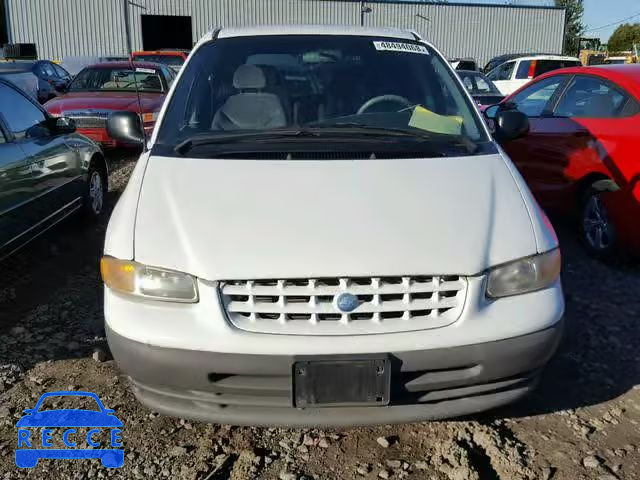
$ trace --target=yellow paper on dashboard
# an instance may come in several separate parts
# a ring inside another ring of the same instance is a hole
[[[417,106],[414,110],[409,122],[409,126],[430,132],[453,135],[461,135],[462,131],[463,119],[458,116],[446,116],[437,114],[421,106]]]

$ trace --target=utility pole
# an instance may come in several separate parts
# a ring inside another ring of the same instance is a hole
[[[130,27],[129,18],[129,0],[123,0],[124,10],[125,33],[126,39],[127,53],[129,57],[132,53],[132,47]]]
[[[125,25],[125,30],[127,53],[130,57],[133,51],[132,46],[130,23],[129,19],[130,5],[141,9],[146,11],[146,7],[135,3],[130,0],[122,0],[123,2],[124,21]]]
[[[372,11],[372,9],[365,4],[365,0],[361,0],[360,3],[360,27],[364,26],[365,20],[365,14],[373,12]]]

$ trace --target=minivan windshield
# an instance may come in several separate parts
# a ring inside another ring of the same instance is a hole
[[[327,137],[337,133],[341,139],[352,136],[360,142],[377,141],[388,133],[397,143],[408,142],[463,144],[467,147],[490,141],[478,115],[447,62],[429,46],[413,40],[343,35],[275,35],[271,36],[224,38],[209,42],[196,51],[186,66],[171,98],[156,138],[156,144],[180,150],[236,142],[240,139],[250,139],[253,145],[270,146],[286,137],[288,142],[326,141]]]

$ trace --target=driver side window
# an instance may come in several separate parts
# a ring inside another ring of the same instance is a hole
[[[522,91],[516,95],[511,99],[511,103],[515,104],[518,110],[529,117],[538,117],[548,110],[548,105],[559,87],[564,81],[564,76],[554,76],[535,83]]]
[[[7,126],[17,138],[28,137],[33,136],[37,133],[41,135],[45,129],[36,129],[35,127],[42,126],[46,118],[45,114],[29,100],[12,88],[4,85],[0,85],[0,104],[12,106],[3,113]]]

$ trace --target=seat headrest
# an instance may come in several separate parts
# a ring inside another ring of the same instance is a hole
[[[233,83],[234,87],[239,90],[250,89],[263,89],[266,85],[266,78],[262,69],[254,65],[241,65],[234,74]]]

